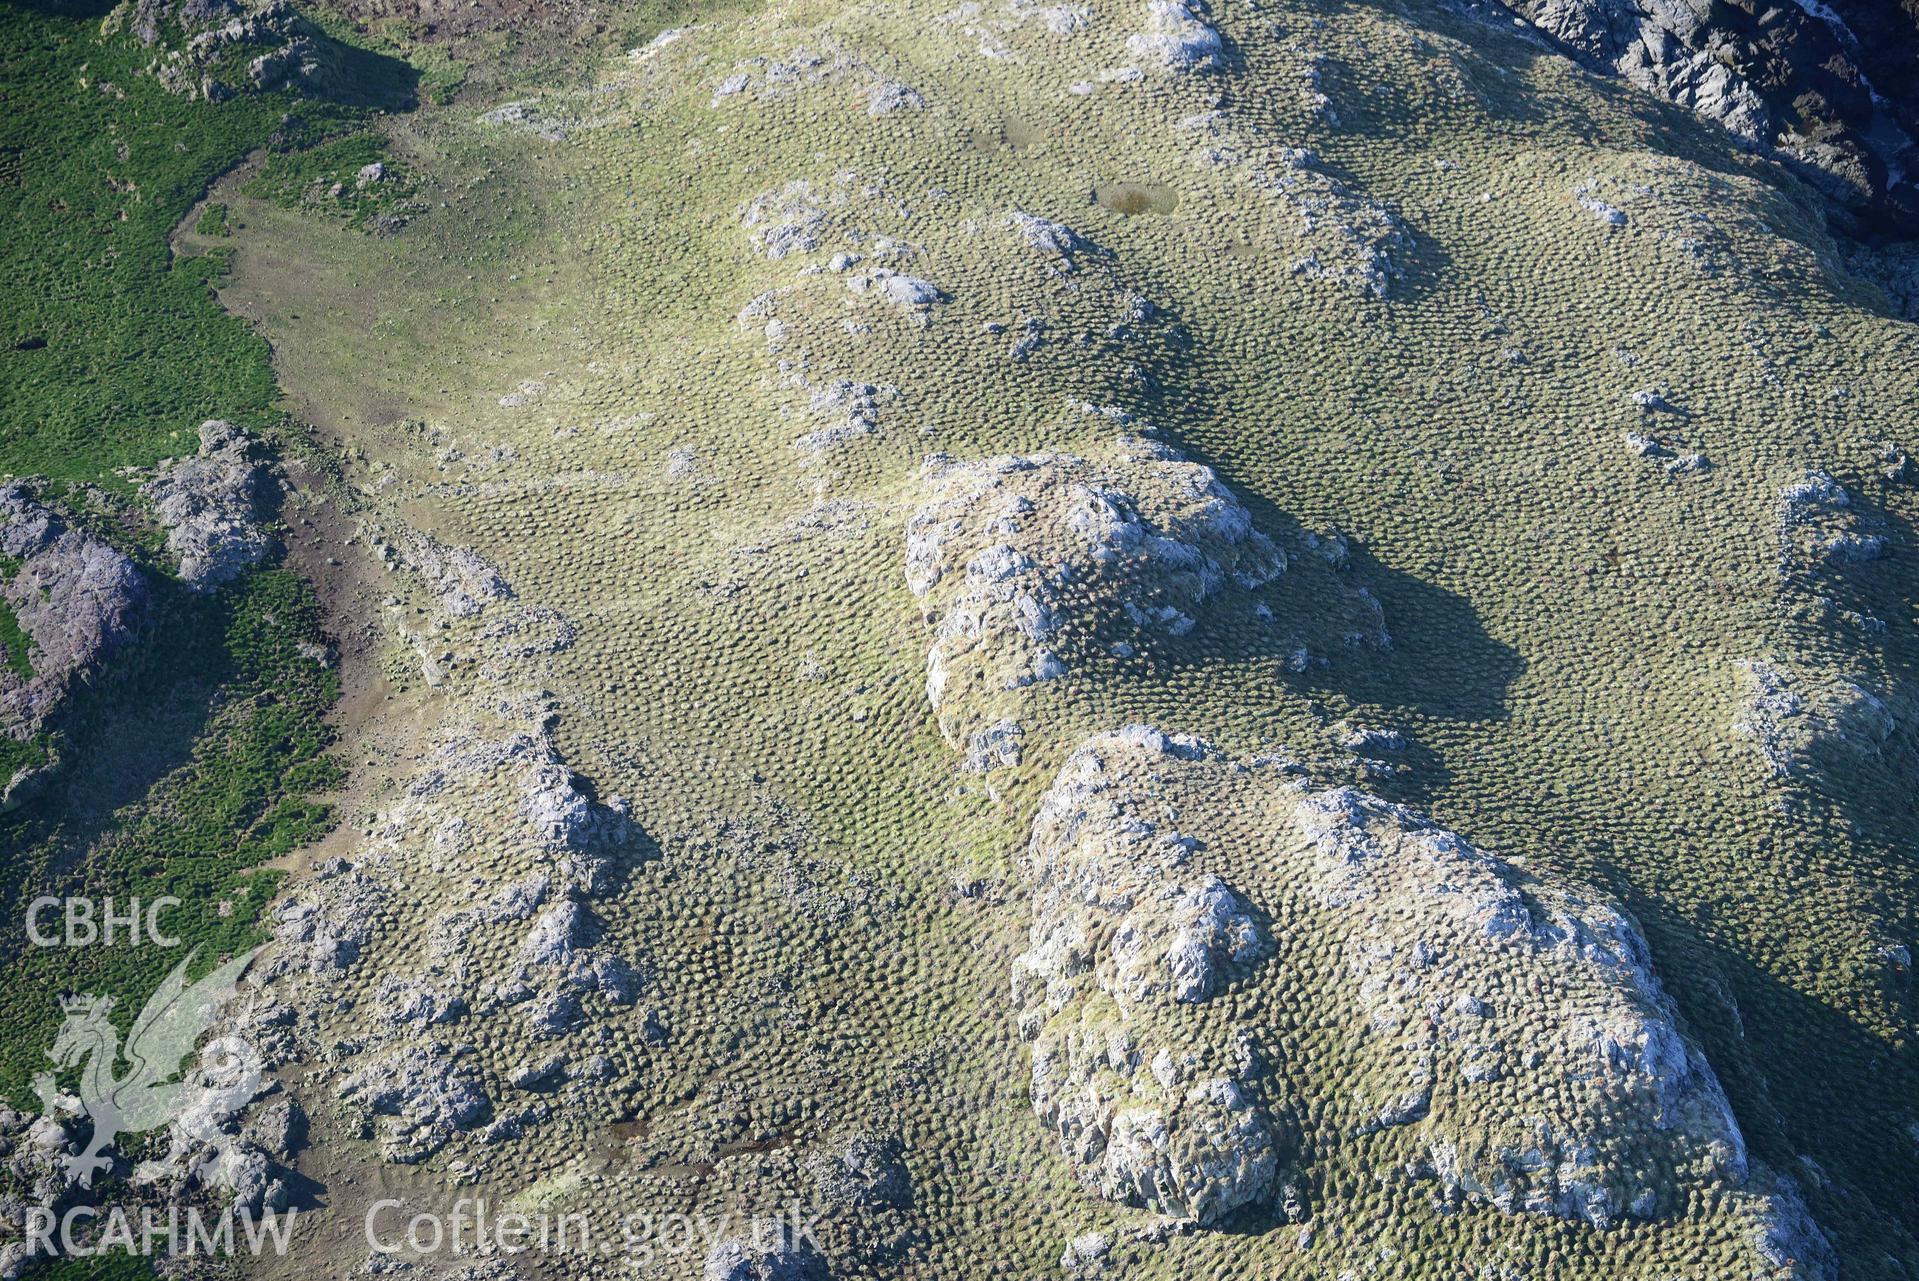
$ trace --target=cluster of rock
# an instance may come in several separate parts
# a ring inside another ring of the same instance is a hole
[[[194,590],[204,592],[222,587],[275,554],[279,547],[268,527],[279,492],[278,481],[261,461],[247,435],[228,421],[210,420],[200,425],[198,455],[169,461],[141,489],[167,533],[167,545],[178,564],[181,579]]]
[[[1404,270],[1401,264],[1410,243],[1405,227],[1394,213],[1374,200],[1354,194],[1340,181],[1319,168],[1315,153],[1303,148],[1283,149],[1270,164],[1256,164],[1251,173],[1253,182],[1283,198],[1297,217],[1296,233],[1302,252],[1292,260],[1292,271],[1307,278],[1328,281],[1363,296],[1384,299]]]
[[[1600,1225],[1674,1212],[1694,1185],[1739,1186],[1747,1176],[1744,1146],[1720,1088],[1652,972],[1644,939],[1620,910],[1564,886],[1536,880],[1406,810],[1347,787],[1315,790],[1288,761],[1230,759],[1196,740],[1137,727],[1091,739],[1072,754],[1043,801],[1023,866],[1035,894],[1031,947],[1014,965],[1021,1031],[1033,1042],[1033,1105],[1084,1182],[1105,1197],[1204,1222],[1273,1197],[1277,1169],[1296,1158],[1285,1120],[1329,1105],[1342,1136],[1404,1134],[1402,1165],[1460,1198]],[[1280,1078],[1259,1070],[1282,1048],[1261,1038],[1304,1016],[1344,1031],[1310,1049],[1287,1045],[1293,1067],[1335,1084],[1334,1100],[1286,1097]]]
[[[583,117],[566,105],[554,100],[536,98],[509,101],[482,113],[477,119],[480,124],[534,136],[550,142],[564,141],[577,129],[596,127],[606,122],[599,117]]]
[[[1064,223],[1016,209],[1008,215],[1008,225],[1027,248],[1039,254],[1051,270],[1062,275],[1071,274],[1078,270],[1080,258],[1105,258],[1110,256],[1081,233]]]
[[[1194,163],[1238,173],[1253,187],[1279,200],[1291,220],[1290,234],[1294,244],[1289,266],[1296,275],[1342,288],[1364,298],[1385,299],[1403,275],[1413,240],[1400,216],[1382,204],[1351,189],[1345,182],[1324,170],[1315,152],[1303,147],[1274,148],[1231,127],[1216,109],[1186,117],[1181,126],[1205,140],[1193,155]]]
[[[1618,74],[1637,86],[1720,125],[1749,146],[1770,151],[1813,179],[1833,197],[1910,229],[1919,213],[1919,194],[1910,177],[1919,154],[1919,97],[1914,97],[1913,18],[1885,0],[1836,0],[1835,5],[1779,3],[1740,7],[1681,0],[1639,6],[1620,0],[1514,0],[1511,8],[1583,61]],[[1854,30],[1882,33],[1883,40],[1862,42]]]
[[[451,619],[469,619],[478,616],[489,603],[511,599],[514,593],[499,569],[472,549],[448,544],[426,533],[408,528],[397,532],[391,539],[375,534],[374,550],[387,563],[403,565],[423,582],[441,610]]]
[[[149,606],[149,586],[132,560],[111,545],[77,529],[36,499],[29,483],[15,481],[0,487],[0,555],[7,559],[0,571],[0,597],[11,611],[27,643],[26,659],[31,673],[24,675],[11,665],[0,666],[0,727],[18,739],[39,731],[76,683],[98,672],[108,657],[135,637]]]
[[[306,1142],[306,1117],[299,1105],[274,1082],[262,1084],[251,1074],[235,1086],[228,1071],[208,1068],[206,1055],[179,1086],[189,1092],[166,1129],[164,1152],[130,1165],[107,1152],[115,1178],[82,1181],[75,1161],[88,1147],[88,1122],[80,1097],[50,1091],[39,1115],[0,1108],[0,1213],[0,1279],[10,1281],[28,1274],[40,1256],[40,1234],[27,1217],[37,1211],[74,1216],[74,1223],[99,1224],[116,1215],[138,1225],[146,1214],[164,1223],[172,1212],[213,1203],[254,1219],[286,1210],[292,1202],[289,1165]]]
[[[855,87],[855,100],[870,117],[876,118],[925,109],[927,100],[919,90],[883,72],[857,57],[839,49],[818,50],[802,47],[781,58],[758,56],[741,61],[713,87],[709,106],[717,110],[736,101],[755,102],[775,101],[803,89],[851,81]]]
[[[714,1246],[705,1259],[703,1271],[705,1281],[830,1281],[830,1273],[824,1261],[809,1241],[785,1226],[768,1225],[764,1231],[758,1225],[748,1236],[725,1239]]]
[[[1080,455],[1051,453],[963,462],[936,455],[921,468],[924,500],[907,525],[906,578],[935,635],[928,657],[927,695],[950,739],[961,741],[978,696],[1056,678],[1094,649],[1123,657],[1159,638],[1189,633],[1201,603],[1231,585],[1256,589],[1282,573],[1287,560],[1208,467],[1189,461],[1167,445],[1127,435]]]
[[[1822,748],[1842,746],[1871,754],[1891,738],[1899,723],[1887,700],[1845,675],[1812,669],[1802,671],[1789,664],[1755,658],[1738,664],[1747,688],[1733,732],[1755,743],[1773,778],[1784,780],[1803,777]]]
[[[349,981],[363,990],[338,1095],[388,1160],[409,1164],[431,1157],[463,1132],[481,1130],[490,1142],[515,1137],[551,1114],[542,1098],[510,1111],[488,1081],[538,1097],[574,1081],[603,1082],[614,1070],[604,1057],[577,1053],[570,1040],[612,1012],[633,1007],[652,982],[645,969],[597,941],[602,930],[589,905],[614,887],[623,853],[636,837],[622,801],[599,802],[540,732],[524,730],[495,739],[473,727],[453,732],[400,800],[378,817],[369,851],[355,865],[339,860],[320,868],[275,909],[277,944],[268,973],[314,989],[300,1004],[318,1003],[328,989]],[[390,885],[402,873],[414,883],[431,876],[454,900],[411,938],[395,938],[382,929],[404,911]],[[541,1055],[515,1063],[485,1061],[475,1048],[475,1025],[503,1017],[516,1025],[508,1043],[551,1046]],[[407,973],[389,969],[376,985],[355,971],[375,944],[413,952]],[[458,874],[477,851],[508,849],[520,875],[480,878]]]
[[[1778,522],[1781,576],[1804,575],[1813,579],[1830,571],[1879,559],[1888,547],[1884,535],[1874,530],[1855,507],[1850,494],[1827,472],[1809,468],[1802,478],[1780,490]]]
[[[107,16],[102,28],[107,34],[126,29],[145,47],[157,52],[147,71],[172,93],[218,102],[244,89],[268,91],[291,87],[323,91],[338,87],[341,73],[332,43],[286,0],[268,0],[258,4],[235,0],[125,0]],[[233,84],[218,76],[240,60],[245,64],[245,83]]]

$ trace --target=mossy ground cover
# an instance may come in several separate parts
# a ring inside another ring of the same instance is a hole
[[[406,206],[415,192],[403,169],[394,160],[383,136],[362,131],[299,151],[276,151],[268,156],[259,174],[245,188],[248,194],[283,207],[333,212],[356,229],[367,229],[370,223]],[[380,165],[380,177],[367,175],[369,166]]]

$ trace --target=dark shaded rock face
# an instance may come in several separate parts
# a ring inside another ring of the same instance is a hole
[[[17,482],[0,487],[0,551],[8,560],[0,591],[27,641],[28,673],[0,669],[0,731],[22,739],[39,730],[76,682],[96,672],[109,654],[130,640],[146,613],[148,587],[135,565],[121,552],[68,526],[61,517],[38,502],[27,485]]]
[[[1877,237],[1919,238],[1919,35],[1919,5],[1909,0],[1645,0],[1520,0],[1512,8],[1576,55],[1725,127],[1734,135],[1790,165],[1835,201],[1850,232]]]

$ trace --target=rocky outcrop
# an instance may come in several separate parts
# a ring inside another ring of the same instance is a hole
[[[1865,512],[1830,473],[1810,467],[1779,491],[1776,522],[1779,620],[1784,638],[1774,654],[1738,663],[1745,693],[1733,724],[1734,734],[1755,744],[1774,780],[1803,779],[1822,757],[1839,750],[1856,759],[1878,755],[1912,714],[1909,698],[1869,658],[1867,643],[1837,650],[1802,634],[1809,624],[1814,637],[1836,629],[1863,642],[1886,631],[1887,623],[1847,603],[1867,604],[1854,587],[1855,572],[1891,554],[1888,525]]]
[[[1870,755],[1891,738],[1899,723],[1887,699],[1868,690],[1856,680],[1814,668],[1803,670],[1758,658],[1739,664],[1748,689],[1733,731],[1756,745],[1773,778],[1784,780],[1800,777],[1811,767],[1819,750],[1842,746]]]
[[[1652,972],[1648,949],[1636,926],[1618,908],[1564,885],[1536,880],[1413,814],[1349,788],[1300,792],[1290,816],[1310,852],[1308,896],[1336,940],[1369,1043],[1357,1093],[1369,1127],[1415,1126],[1441,1186],[1508,1211],[1544,1213],[1606,1226],[1623,1216],[1652,1217],[1684,1203],[1671,1171],[1738,1184],[1745,1176],[1744,1143],[1711,1068],[1678,1026],[1676,1011]]]
[[[1029,950],[1015,963],[1013,988],[1023,1034],[1033,1043],[1031,1092],[1035,1109],[1085,1184],[1105,1198],[1207,1223],[1268,1195],[1280,1159],[1272,1122],[1254,1104],[1241,1078],[1244,1049],[1192,1033],[1178,1006],[1202,1006],[1216,994],[1225,972],[1251,964],[1266,942],[1246,903],[1218,877],[1190,869],[1190,847],[1176,834],[1141,830],[1124,792],[1114,787],[1097,746],[1076,752],[1042,803],[1026,857],[1035,903]],[[1189,740],[1157,739],[1174,757],[1204,750]]]
[[[1194,153],[1193,162],[1208,168],[1233,171],[1255,191],[1266,193],[1287,215],[1280,246],[1294,275],[1366,298],[1386,300],[1405,271],[1413,240],[1400,215],[1325,170],[1316,152],[1304,147],[1272,147],[1263,139],[1228,126],[1220,112],[1203,112],[1183,120],[1183,127],[1209,142]]]
[[[1195,610],[1229,585],[1256,588],[1284,571],[1286,559],[1210,470],[1162,444],[1126,436],[1080,455],[1057,453],[998,457],[968,464],[937,455],[921,469],[926,498],[907,525],[906,576],[935,634],[928,658],[927,695],[950,739],[961,741],[969,731],[976,691],[1006,690],[1056,678],[1092,650],[1126,654],[1161,637],[1184,635],[1196,626]]]
[[[341,1086],[342,1097],[362,1110],[369,1127],[378,1133],[382,1154],[392,1162],[410,1164],[422,1161],[445,1146],[457,1132],[472,1129],[491,1116],[492,1106],[482,1087],[476,1062],[468,1049],[435,1045],[410,1047],[373,1058],[358,1069]]]
[[[249,569],[264,562],[277,551],[277,542],[266,526],[278,495],[278,481],[256,456],[254,446],[245,433],[226,421],[210,420],[200,425],[198,456],[168,462],[142,488],[167,536],[168,548],[178,564],[182,580],[195,591],[209,592],[229,583]]]
[[[241,0],[125,0],[104,19],[103,32],[127,31],[155,56],[146,70],[172,93],[216,102],[248,90],[270,91],[291,87],[328,92],[340,86],[339,48],[285,0],[248,3]],[[244,66],[244,80],[230,75],[229,68]]]
[[[1128,53],[1162,70],[1175,73],[1201,73],[1223,70],[1226,64],[1224,43],[1219,32],[1207,18],[1203,4],[1180,0],[1147,0],[1145,28],[1127,40]]]
[[[1567,886],[1533,878],[1407,810],[1348,787],[1315,790],[1284,760],[1236,761],[1193,739],[1137,727],[1092,739],[1072,754],[1044,799],[1024,861],[1035,904],[1030,946],[1014,967],[1021,1032],[1033,1043],[1033,1104],[1083,1181],[1103,1196],[1205,1222],[1270,1196],[1278,1164],[1293,1157],[1282,1118],[1312,1111],[1315,1099],[1290,1097],[1262,1066],[1289,1057],[1286,1081],[1322,1081],[1339,1133],[1392,1137],[1401,1167],[1436,1181],[1448,1196],[1600,1225],[1676,1212],[1697,1183],[1737,1186],[1746,1178],[1745,1145],[1711,1069],[1680,1027],[1636,926],[1614,906]],[[1344,1031],[1309,1043],[1268,1040],[1274,1030],[1309,1023]]]
[[[109,656],[132,639],[145,616],[149,599],[148,584],[130,559],[110,545],[78,530],[34,498],[28,485],[16,481],[0,487],[0,554],[7,562],[0,574],[0,593],[27,643],[24,671],[11,664],[0,666],[0,727],[18,739],[38,732],[76,683],[98,673]]]
[[[1786,1175],[1761,1167],[1755,1169],[1752,1190],[1758,1198],[1750,1238],[1767,1271],[1754,1270],[1753,1277],[1780,1276],[1796,1281],[1835,1281],[1840,1274],[1838,1259],[1828,1238],[1815,1222],[1797,1183]]]
[[[1742,142],[1781,158],[1868,221],[1909,236],[1919,233],[1919,193],[1910,176],[1919,162],[1919,93],[1919,67],[1911,48],[1919,29],[1911,13],[1885,0],[1807,0],[1803,3],[1708,4],[1703,0],[1663,0],[1643,6],[1620,0],[1514,0],[1513,9],[1573,54],[1724,127]],[[1883,32],[1891,40],[1885,47],[1861,38],[1861,32]]]
[[[747,1236],[723,1240],[712,1248],[705,1260],[703,1274],[706,1281],[830,1281],[831,1273],[811,1243],[782,1224],[755,1224],[755,1230]]]

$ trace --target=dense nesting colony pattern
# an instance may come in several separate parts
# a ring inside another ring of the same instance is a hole
[[[1911,818],[1817,806],[1841,784],[1810,739],[1866,736],[1878,770],[1909,751],[1898,720],[1854,730],[1806,691],[1834,675],[1892,707],[1912,648],[1909,601],[1887,580],[1913,503],[1877,450],[1912,412],[1913,344],[1842,269],[1803,197],[1703,130],[1652,156],[1639,110],[1513,36],[1445,15],[1126,3],[812,6],[662,33],[580,91],[555,90],[446,123],[465,145],[568,176],[560,250],[594,285],[463,366],[464,319],[394,343],[392,380],[486,380],[453,408],[367,434],[368,463],[350,468],[390,676],[417,720],[375,766],[347,838],[281,899],[266,991],[240,1025],[280,1063],[303,1062],[312,1123],[353,1160],[404,1163],[422,1183],[590,1212],[823,1205],[817,1242],[721,1240],[697,1262],[713,1278],[1024,1274],[1412,1276],[1829,1278],[1848,1259],[1908,1254],[1910,1069],[1889,1049],[1911,1000],[1897,969],[1913,888],[1885,858]],[[405,300],[441,296],[399,237],[386,287]],[[1867,1084],[1841,1107],[1800,1086],[1836,1061]],[[1816,860],[1820,893],[1779,892]]]

